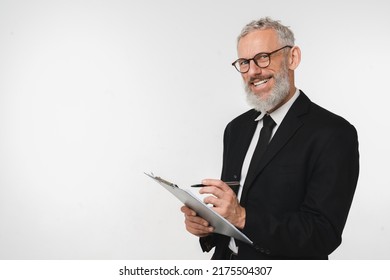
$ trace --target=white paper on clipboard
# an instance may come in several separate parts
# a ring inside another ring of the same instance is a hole
[[[252,245],[254,244],[249,238],[228,221],[209,207],[202,201],[189,191],[181,189],[176,185],[159,177],[153,175],[153,173],[150,174],[144,173],[148,176],[153,179],[161,185],[175,196],[183,203],[187,206],[192,209],[201,217],[208,221],[213,228],[214,226],[214,232],[217,233],[235,238],[236,239]]]

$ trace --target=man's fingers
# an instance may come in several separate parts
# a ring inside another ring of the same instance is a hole
[[[197,215],[195,211],[190,208],[186,206],[182,206],[181,208],[181,212],[188,216],[195,216]]]
[[[225,193],[226,192],[221,189],[217,187],[213,186],[204,186],[206,187],[202,187],[199,191],[200,194],[211,194],[215,196],[220,198],[224,196]]]
[[[190,216],[186,215],[185,217],[185,221],[186,229],[193,234],[200,237],[205,236],[213,232],[214,231],[213,227],[209,226],[209,223],[205,220],[197,216]]]
[[[198,216],[197,215],[195,211],[186,206],[182,206],[180,210],[184,213],[185,219],[185,223],[187,231],[199,237],[207,236],[208,235],[214,231],[214,228],[210,226],[208,222],[204,219]]]
[[[227,184],[220,180],[214,179],[204,179],[203,181],[202,179],[202,184],[206,186],[213,186],[218,188],[222,190],[223,191],[228,191],[230,188]]]

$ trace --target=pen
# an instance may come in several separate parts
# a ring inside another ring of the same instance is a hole
[[[240,182],[238,181],[232,181],[228,182],[224,182],[231,187],[236,187],[240,185]],[[204,187],[207,185],[201,184],[194,184],[196,185],[191,185],[191,187]]]

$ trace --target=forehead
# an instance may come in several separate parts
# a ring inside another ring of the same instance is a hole
[[[258,53],[263,52],[271,52],[279,47],[278,37],[276,31],[269,29],[264,30],[256,30],[251,32],[245,36],[241,38],[238,44],[237,51],[238,49],[238,56],[244,58],[248,58],[252,57]]]

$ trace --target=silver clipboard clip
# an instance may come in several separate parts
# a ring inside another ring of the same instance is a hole
[[[173,188],[177,188],[179,187],[175,184],[163,179],[160,177],[154,175],[153,172],[149,172],[151,173],[149,174],[145,172],[144,173],[144,174],[157,181],[166,185],[168,185],[172,187]]]

